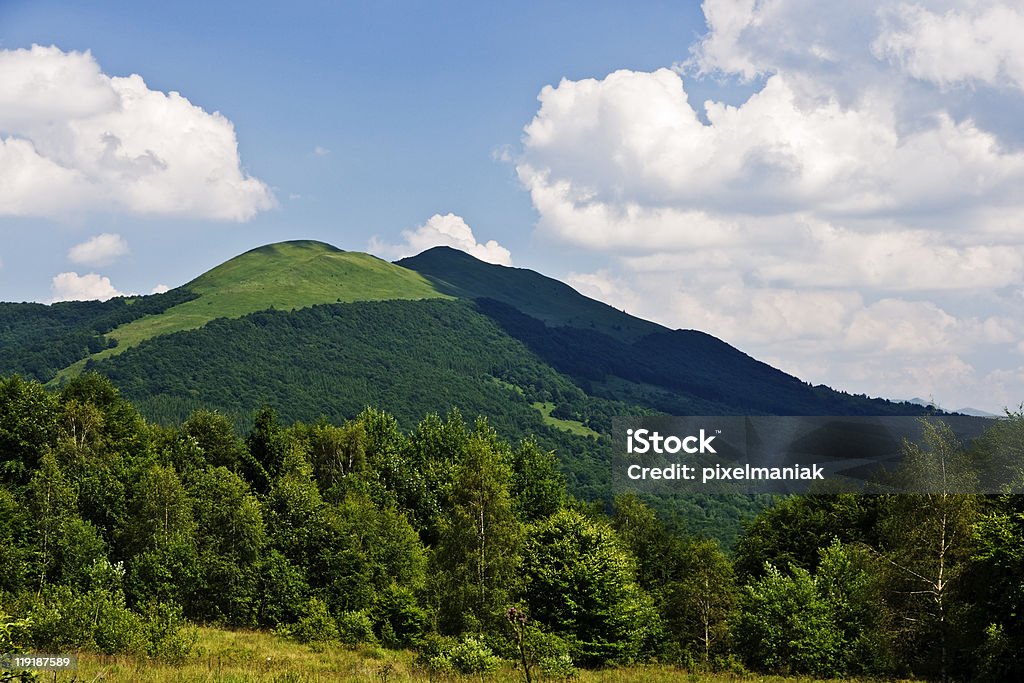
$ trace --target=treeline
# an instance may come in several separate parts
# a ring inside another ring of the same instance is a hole
[[[149,314],[159,313],[173,306],[195,298],[195,294],[184,288],[177,288],[168,292],[155,295],[113,298],[106,301],[80,301],[60,302],[48,305],[36,303],[0,303],[0,374],[18,373],[46,383],[60,370],[92,354],[116,345],[116,341],[104,335],[121,325]]]
[[[368,409],[340,425],[323,420],[286,425],[269,409],[259,411],[243,438],[222,414],[199,410],[175,427],[148,423],[103,377],[86,373],[55,394],[17,376],[0,380],[0,606],[17,647],[51,651],[93,650],[186,659],[196,639],[191,622],[273,630],[302,642],[367,643],[418,650],[422,666],[436,672],[481,672],[506,659],[525,671],[567,677],[577,668],[661,661],[696,670],[726,669],[831,676],[855,675],[1012,680],[1024,674],[1024,504],[1017,496],[987,497],[948,494],[863,497],[849,495],[790,498],[765,511],[749,525],[731,556],[714,541],[675,533],[640,499],[623,495],[606,508],[569,497],[555,455],[528,439],[510,445],[481,418],[469,425],[458,412],[428,416],[406,431],[388,414]],[[905,475],[942,464],[953,475],[962,461],[1004,448],[1024,456],[1024,414],[999,422],[965,454],[939,425],[927,429],[926,443],[908,447]]]

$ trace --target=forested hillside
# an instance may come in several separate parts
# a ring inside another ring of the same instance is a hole
[[[372,407],[348,421],[285,422],[272,410],[259,411],[243,434],[220,413],[197,409],[178,427],[150,423],[102,376],[85,373],[55,394],[17,376],[0,380],[0,597],[8,648],[60,652],[83,650],[185,661],[197,656],[193,623],[267,629],[300,642],[376,644],[418,651],[418,667],[432,675],[485,672],[500,665],[563,679],[576,669],[660,661],[692,670],[749,670],[792,674],[950,677],[967,680],[1015,680],[1024,674],[1019,654],[1024,648],[1024,510],[1020,498],[959,495],[821,496],[788,499],[762,513],[747,528],[731,556],[713,540],[672,531],[637,497],[616,497],[608,506],[587,504],[569,495],[555,454],[529,440],[503,440],[483,417],[426,415],[408,426]],[[905,473],[979,460],[998,449],[1024,454],[1024,415],[1014,413],[963,451],[939,422],[932,422],[922,444],[907,444]]]
[[[177,426],[198,408],[214,409],[247,431],[258,408],[272,406],[285,421],[349,420],[370,406],[389,411],[403,429],[412,428],[425,414],[460,409],[465,415],[484,415],[501,438],[513,441],[528,437],[557,453],[571,493],[585,500],[610,500],[609,441],[612,416],[655,413],[687,415],[713,414],[870,415],[926,413],[928,407],[851,395],[804,382],[755,359],[716,338],[695,330],[670,330],[582,296],[565,284],[531,271],[488,264],[455,250],[440,247],[395,264],[317,242],[301,241],[268,245],[243,253],[167,294],[90,302],[0,305],[0,373],[18,373],[57,388],[86,369],[107,376],[149,421]],[[656,503],[660,516],[674,525],[708,534],[731,546],[740,526],[763,502],[756,499],[696,497]]]

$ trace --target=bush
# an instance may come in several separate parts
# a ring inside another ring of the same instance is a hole
[[[568,643],[555,634],[543,632],[537,629],[529,629],[526,635],[526,646],[527,650],[545,675],[555,678],[564,679],[575,677],[577,673]]]
[[[290,637],[301,643],[319,643],[339,640],[339,630],[334,620],[330,615],[326,603],[318,598],[310,598],[306,606],[305,613],[295,624],[279,631],[283,635]]]
[[[363,611],[347,611],[341,613],[336,621],[339,640],[344,643],[352,645],[363,643],[368,644],[376,644],[376,637],[374,633],[372,619]]]
[[[92,650],[107,654],[148,654],[148,637],[141,618],[125,606],[123,594],[98,587],[84,594],[77,594],[68,586],[49,587],[30,612],[30,639],[34,647],[51,651]]]
[[[420,643],[417,660],[418,664],[433,673],[440,674],[455,674],[455,669],[451,655],[458,641],[452,638],[432,633],[426,636]]]
[[[372,612],[377,625],[380,642],[388,647],[399,648],[413,645],[418,642],[426,628],[428,619],[425,611],[418,605],[416,597],[408,588],[392,584],[378,594]]]
[[[183,662],[191,652],[198,638],[198,631],[183,616],[180,606],[172,603],[152,603],[146,608],[145,625],[148,655],[176,664]]]
[[[465,636],[460,640],[431,633],[422,640],[419,651],[418,663],[433,673],[449,675],[457,673],[462,674],[475,674],[493,671],[499,667],[500,660],[484,642],[482,638],[475,636]]]
[[[466,636],[457,643],[451,652],[451,661],[454,667],[459,673],[466,674],[484,673],[497,669],[500,661],[482,639],[475,636]]]

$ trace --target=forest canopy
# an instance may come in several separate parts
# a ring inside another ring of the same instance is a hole
[[[302,642],[368,643],[418,650],[422,666],[434,671],[478,672],[503,660],[564,676],[574,668],[656,661],[702,670],[722,669],[825,676],[862,675],[999,680],[1024,676],[1018,653],[1024,650],[1024,503],[1014,495],[799,496],[780,500],[749,523],[733,551],[665,522],[645,500],[629,495],[591,504],[569,496],[557,454],[528,438],[510,444],[483,418],[430,414],[405,430],[390,414],[369,408],[348,421],[283,422],[271,408],[257,411],[246,434],[219,412],[199,409],[176,427],[150,423],[102,376],[87,372],[55,392],[17,376],[0,379],[0,588],[0,607],[16,647],[55,651],[89,650],[182,660],[194,654],[195,624],[270,629]],[[1024,415],[1013,412],[966,448],[938,423],[930,423],[923,443],[906,445],[913,467],[1024,446]]]

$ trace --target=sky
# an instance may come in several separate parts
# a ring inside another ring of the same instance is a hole
[[[701,329],[807,381],[874,396],[930,399],[947,408],[1016,409],[1024,399],[1024,40],[1024,7],[1006,0],[947,2],[769,0],[549,3],[412,2],[160,3],[0,0],[0,300],[48,302],[164,291],[250,248],[285,239],[316,239],[394,260],[445,243],[492,262],[537,270],[619,308],[674,328]]]

